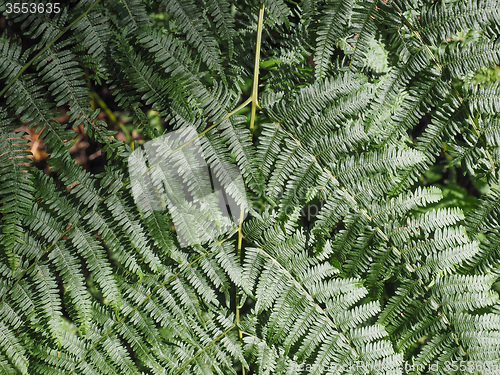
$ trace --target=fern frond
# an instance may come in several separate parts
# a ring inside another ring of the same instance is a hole
[[[365,81],[365,78],[348,73],[346,73],[337,77],[318,82],[302,89],[295,95],[294,103],[291,107],[284,101],[266,104],[273,98],[263,98],[262,103],[263,107],[267,109],[271,117],[275,121],[285,125],[287,130],[292,130],[293,126],[304,122],[310,118],[313,114],[322,110],[335,99],[342,95],[358,90]]]
[[[93,111],[90,104],[89,97],[89,91],[83,79],[84,74],[83,70],[79,67],[75,56],[69,51],[64,49],[66,42],[63,42],[48,49],[37,61],[37,67],[43,77],[42,80],[49,84],[48,90],[54,98],[56,106],[68,105],[69,109],[69,121],[76,126],[80,122],[84,122],[86,130],[88,128],[97,115],[99,111]]]
[[[77,322],[84,333],[91,322],[91,297],[86,288],[85,280],[82,276],[81,268],[77,257],[73,254],[71,250],[65,246],[55,245],[48,257],[51,261],[61,277],[67,291],[67,298],[69,301],[65,305],[75,322]]]
[[[467,230],[470,236],[474,238],[482,231],[487,233],[492,229],[498,227],[500,220],[500,191],[497,189],[492,189],[489,193],[483,196],[477,208],[468,215],[467,220]]]
[[[92,57],[93,61],[97,62],[99,71],[104,72],[107,68],[107,60],[109,56],[112,32],[110,19],[102,9],[97,8],[96,10],[83,16],[73,27],[75,37],[88,52]]]
[[[282,238],[284,233],[272,228],[267,234],[268,241],[262,243],[262,248],[248,249],[248,257],[245,261],[245,277],[252,286],[252,280],[256,280],[255,272],[263,272],[254,288],[257,301],[255,309],[255,315],[273,305],[272,312],[267,319],[270,330],[264,333],[270,336],[271,342],[284,341],[286,352],[297,350],[296,355],[300,362],[309,363],[319,369],[331,362],[342,364],[344,359],[348,364],[363,357],[363,353],[369,343],[350,342],[350,330],[378,312],[377,306],[368,304],[350,309],[367,291],[358,285],[356,280],[332,280],[323,286],[319,281],[335,272],[331,267],[323,267],[318,263],[305,266],[306,256],[302,249],[304,239],[299,233],[289,239]],[[386,350],[369,359],[377,360],[393,353],[387,345]],[[307,339],[307,332],[314,332],[311,341]],[[374,335],[374,340],[385,335],[382,330],[379,335]],[[326,309],[321,308],[317,303],[325,303]],[[307,273],[312,265],[316,272]],[[378,345],[377,340],[369,344]],[[327,336],[325,330],[332,332]],[[291,303],[294,299],[299,301]],[[337,308],[343,305],[343,309]]]
[[[195,4],[190,0],[169,0],[162,3],[166,8],[166,11],[176,18],[178,26],[186,35],[187,40],[198,50],[202,59],[209,69],[216,71],[223,76],[222,63],[220,56],[220,51],[219,46],[214,36],[209,33],[209,27],[205,22],[203,18],[195,16],[197,13]]]
[[[15,373],[16,370],[23,374],[28,374],[29,360],[26,351],[21,342],[21,338],[16,334],[15,330],[18,329],[21,324],[21,318],[5,301],[1,301],[0,315],[2,318],[0,321],[0,347],[2,354],[6,356],[7,360],[8,361],[2,360],[0,365],[5,374]],[[9,360],[12,364],[12,367],[9,363]]]
[[[334,176],[340,181],[351,186],[356,185],[357,178],[364,177],[368,177],[373,174],[387,172],[391,173],[401,169],[405,169],[419,162],[423,159],[423,155],[419,152],[414,150],[404,150],[392,148],[387,148],[379,151],[360,155],[360,157],[347,157],[339,161],[337,165],[333,164],[330,167]]]
[[[399,107],[394,113],[388,126],[386,125],[387,130],[383,131],[383,145],[387,143],[396,142],[406,137],[406,130],[416,125],[423,115],[429,111],[433,102],[440,102],[443,98],[443,92],[446,93],[446,90],[439,80],[439,75],[437,71],[432,71],[422,75],[422,81],[415,82],[414,86],[410,86]]]
[[[440,50],[439,59],[445,72],[452,78],[458,78],[472,71],[476,71],[484,66],[484,67],[488,67],[500,64],[500,45],[497,43],[473,43],[475,44],[465,43],[464,45],[458,44],[454,46],[450,46],[443,50]]]
[[[468,94],[464,98],[471,112],[486,113],[495,114],[500,112],[500,99],[498,94],[500,85],[497,83],[486,85],[478,85],[471,87]]]
[[[249,187],[258,193],[262,193],[262,177],[259,170],[255,152],[250,142],[250,135],[243,125],[246,118],[233,116],[232,118],[222,123],[219,127],[222,131],[222,140],[229,145],[229,150],[234,154],[237,164],[241,169],[242,174],[246,180]]]
[[[321,12],[321,16],[319,20],[320,25],[317,30],[316,49],[314,60],[316,65],[315,70],[316,79],[321,79],[325,77],[329,67],[331,58],[337,46],[338,40],[342,37],[345,32],[344,28],[349,20],[352,11],[353,1],[349,0],[335,2],[327,2]]]
[[[230,61],[234,53],[234,39],[235,35],[234,28],[234,21],[231,15],[230,10],[230,4],[221,0],[207,0],[207,6],[210,13],[216,26],[217,31],[219,36],[228,43],[227,49]]]
[[[2,205],[0,211],[2,214],[0,218],[2,225],[2,237],[0,241],[0,245],[3,249],[3,254],[7,259],[12,269],[16,268],[19,259],[13,251],[15,244],[23,241],[22,239],[24,231],[22,223],[22,217],[28,215],[31,207],[30,201],[33,195],[33,187],[31,174],[28,166],[26,164],[30,161],[26,157],[30,154],[26,140],[22,138],[25,133],[13,131],[16,126],[12,120],[7,119],[5,110],[0,109],[0,162],[3,166],[0,169],[0,201]]]
[[[393,67],[386,78],[383,82],[380,89],[377,102],[381,105],[387,105],[395,100],[405,86],[422,71],[428,71],[428,67],[431,59],[427,51],[422,46],[415,51],[405,51],[406,53],[401,52],[402,56],[398,56],[400,59],[397,66]]]
[[[61,13],[40,12],[42,0],[33,0],[37,12],[0,0],[0,79],[4,85],[0,97],[0,374],[234,374],[279,375],[359,373],[402,374],[474,372],[446,368],[447,364],[473,361],[500,364],[500,307],[497,278],[500,274],[499,191],[500,148],[498,64],[498,37],[500,14],[497,0],[449,1],[346,1],[161,0],[72,0],[60,5]],[[82,124],[85,138],[100,151],[99,169],[75,161],[72,145],[83,146],[81,135],[72,129]],[[32,161],[28,156],[41,144],[46,150],[43,160]],[[476,370],[493,375],[495,370]]]
[[[214,123],[222,121],[227,113],[228,102],[234,100],[233,93],[228,91],[224,85],[215,86],[212,90],[208,89],[200,79],[198,72],[198,60],[191,61],[189,50],[170,35],[163,36],[158,33],[150,33],[143,33],[139,38],[140,43],[147,49],[154,54],[155,61],[159,63],[166,73],[174,79],[178,79],[178,87],[183,89],[176,95],[176,100],[183,96],[187,88],[191,95],[197,98],[198,104]]]
[[[279,26],[284,23],[288,23],[291,12],[290,8],[284,0],[275,0],[277,1],[270,2],[265,4],[266,8],[266,12],[268,12],[268,17],[266,22],[278,25]]]
[[[415,181],[418,175],[421,175],[425,169],[434,161],[436,156],[441,152],[443,141],[452,139],[460,130],[459,125],[457,120],[463,112],[462,107],[456,110],[448,104],[445,104],[435,112],[430,124],[426,128],[423,134],[417,138],[415,147],[426,156],[421,163],[416,164],[403,173],[402,182],[398,187],[398,189],[404,188]],[[453,104],[458,107],[458,102]]]
[[[47,320],[47,324],[50,334],[55,341],[60,343],[61,329],[61,320],[62,316],[60,300],[57,294],[57,290],[55,277],[47,266],[39,264],[33,267],[29,275],[36,290],[33,297],[37,302],[35,305],[39,313],[43,314],[43,318]]]
[[[124,0],[117,3],[112,3],[115,7],[116,17],[120,26],[127,27],[129,32],[133,32],[139,29],[148,28],[151,26],[151,19],[147,13],[146,4],[141,0]]]
[[[373,36],[377,34],[376,19],[378,17],[377,10],[377,0],[363,0],[365,1],[356,2],[351,19],[351,24],[352,32],[355,34],[352,41],[353,47],[350,65],[352,67],[361,67],[365,64],[364,59],[365,56],[369,47],[369,42]]]
[[[457,3],[444,3],[423,7],[421,9],[420,16],[418,21],[417,32],[426,38],[432,44],[436,45],[464,29],[473,30],[481,30],[483,25],[496,24],[499,17],[497,2],[494,0],[488,0],[484,1],[475,1],[471,2],[461,1]]]

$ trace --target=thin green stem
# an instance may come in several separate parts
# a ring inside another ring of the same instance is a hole
[[[243,237],[242,230],[242,226],[244,218],[244,208],[240,206],[240,215],[238,228],[237,232],[238,232],[237,255],[239,263],[241,264],[242,258],[241,260],[242,242]],[[241,342],[242,338],[242,331],[239,326],[240,322],[240,302],[241,304],[239,293],[240,291],[237,285],[235,289],[236,293],[235,300],[236,308],[236,312],[235,325],[238,329],[238,336]],[[245,375],[245,368],[242,363],[242,375]]]
[[[20,77],[25,70],[32,65],[34,61],[50,48],[54,45],[54,43],[58,40],[72,27],[79,21],[89,13],[101,0],[96,0],[86,11],[79,16],[65,28],[59,32],[59,34],[41,50],[30,60],[26,63],[16,75],[0,92],[1,97]]]
[[[253,83],[251,98],[252,104],[250,123],[249,129],[252,134],[253,131],[256,114],[256,108],[259,107],[258,102],[258,91],[259,75],[260,53],[262,34],[264,16],[264,12],[265,2],[263,2],[260,9],[259,14],[257,33],[256,47],[254,68]]]
[[[254,126],[257,108],[261,108],[258,102],[258,91],[259,75],[260,53],[263,26],[265,2],[263,2],[259,11],[259,15],[257,31],[256,49],[254,67],[253,84],[251,96],[230,112],[226,114],[220,122],[213,124],[200,133],[195,137],[187,141],[171,152],[172,154],[184,148],[198,138],[204,135],[216,127],[246,106],[251,102],[252,104],[250,123],[249,129],[252,134]],[[154,164],[147,169],[154,167]]]

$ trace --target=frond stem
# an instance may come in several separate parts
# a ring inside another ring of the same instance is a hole
[[[238,261],[241,265],[242,238],[243,240],[242,227],[244,216],[244,208],[240,206],[240,215],[238,228],[237,233],[238,231],[237,253]],[[240,323],[240,303],[241,303],[239,294],[240,290],[236,285],[235,291],[236,295],[235,296],[236,311],[235,312],[236,315],[235,320],[235,325],[238,329],[238,336],[241,342],[243,333],[239,325]],[[242,363],[242,375],[245,375],[245,368]]]
[[[256,113],[256,109],[259,105],[258,104],[258,91],[259,75],[260,53],[262,34],[264,16],[264,12],[265,2],[263,2],[259,11],[259,15],[257,33],[256,47],[254,68],[253,83],[251,99],[252,103],[251,115],[249,128],[251,133],[253,132],[254,125]]]

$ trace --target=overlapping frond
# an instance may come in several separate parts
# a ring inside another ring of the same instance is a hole
[[[386,368],[390,371],[398,367],[402,357],[396,355],[385,339],[386,335],[381,326],[371,327],[371,335],[363,335],[361,325],[379,311],[377,305],[372,303],[355,306],[368,292],[354,279],[329,279],[339,271],[328,264],[309,258],[304,248],[305,237],[299,233],[287,239],[281,230],[273,228],[263,235],[268,238],[261,243],[259,248],[248,248],[244,266],[245,278],[256,297],[256,304],[254,310],[255,317],[265,329],[258,329],[251,333],[258,337],[263,335],[270,346],[280,344],[284,349],[284,354],[296,359],[300,364],[307,363],[318,374],[336,365],[348,368],[358,361],[363,361],[367,367],[373,365],[383,358],[394,356],[393,368]],[[263,363],[259,368],[260,373],[266,373],[266,369],[274,366]],[[258,352],[263,354],[271,349],[257,345]],[[379,351],[367,355],[367,348],[378,347]],[[246,343],[255,345],[255,340],[249,339]],[[296,370],[302,369],[296,362]]]
[[[330,65],[330,61],[339,40],[344,35],[345,31],[344,29],[350,17],[354,1],[346,0],[345,1],[331,2],[327,2],[324,8],[321,9],[320,24],[317,31],[316,49],[315,58],[316,70],[315,68],[316,77],[320,79],[325,77]]]
[[[460,1],[456,3],[441,3],[429,6],[422,7],[418,19],[417,32],[425,38],[426,42],[433,44],[438,44],[463,30],[484,30],[486,26],[498,24],[498,2],[494,0],[466,2],[468,1]]]
[[[216,39],[209,31],[210,29],[207,24],[205,19],[199,16],[194,2],[190,0],[169,0],[162,3],[166,8],[166,11],[176,18],[177,27],[184,32],[188,41],[199,51],[199,55],[208,68],[218,72],[222,75],[222,65],[219,47]]]
[[[328,374],[351,373],[402,374],[410,363],[414,373],[466,373],[445,366],[465,360],[500,365],[500,313],[497,281],[500,274],[500,197],[497,180],[500,166],[499,83],[480,78],[485,69],[497,75],[500,8],[497,0],[451,1],[321,1],[121,0],[75,0],[62,4],[60,13],[8,12],[8,2],[1,0],[0,64],[0,374]],[[86,136],[99,146],[105,166],[97,172],[78,165],[70,152],[81,124]],[[33,164],[26,128],[45,146],[47,160]],[[112,128],[129,132],[129,119],[140,127],[125,144]],[[455,182],[479,197],[452,197]],[[255,62],[260,64],[260,76],[251,77]],[[259,61],[254,50],[256,38],[262,48]],[[155,111],[155,124],[147,118],[149,109]]]
[[[350,53],[351,57],[350,66],[358,68],[363,67],[365,63],[364,58],[366,56],[370,40],[377,34],[376,17],[378,17],[377,12],[378,9],[377,4],[378,0],[366,0],[364,1],[356,2],[354,8],[351,18],[351,25],[353,36],[348,41],[352,41],[353,48]]]

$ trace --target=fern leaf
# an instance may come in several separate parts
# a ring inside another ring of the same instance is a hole
[[[323,14],[319,20],[320,26],[318,27],[316,43],[315,64],[316,64],[315,71],[316,78],[321,79],[325,77],[329,67],[331,58],[333,54],[339,39],[345,33],[344,28],[349,20],[353,4],[350,0],[334,2],[328,2],[322,10]]]
[[[461,30],[465,28],[471,30],[480,30],[481,26],[497,22],[499,15],[496,1],[481,1],[465,2],[460,2],[455,5],[442,3],[422,8],[418,26],[416,31],[427,38],[431,43],[436,44],[456,34]],[[457,13],[455,6],[459,7],[461,11]]]
[[[2,236],[0,243],[9,262],[12,269],[16,269],[18,260],[13,250],[16,243],[22,242],[23,232],[22,217],[28,215],[30,208],[29,200],[33,192],[32,178],[28,168],[24,165],[29,160],[25,157],[31,153],[25,151],[29,146],[22,137],[25,133],[12,131],[14,127],[5,117],[5,111],[0,112],[0,153],[1,151],[0,161],[3,167],[0,170],[0,194],[2,206],[0,210],[2,214],[0,221],[2,224]]]
[[[129,32],[133,32],[139,29],[147,28],[151,26],[151,20],[147,13],[146,7],[145,3],[141,0],[123,0],[116,4],[116,11],[120,26],[124,26],[128,28]]]
[[[214,21],[219,36],[228,43],[227,49],[228,49],[229,58],[231,61],[234,51],[234,39],[235,35],[234,28],[234,21],[230,13],[230,4],[221,0],[208,0],[207,2],[209,11]]]
[[[352,53],[350,65],[353,67],[360,67],[364,65],[364,58],[368,49],[369,41],[377,32],[375,21],[378,16],[376,12],[377,10],[377,0],[365,0],[367,1],[356,2],[355,9],[351,18],[351,26],[355,35],[354,38],[354,45]]]
[[[500,46],[494,43],[468,44],[468,43],[462,46],[458,44],[454,47],[449,47],[444,50],[440,51],[439,61],[441,61],[443,69],[452,77],[460,77],[471,71],[475,71],[484,66],[488,67],[496,65],[500,63]]]
[[[197,14],[195,4],[190,0],[170,0],[162,2],[167,11],[175,17],[178,23],[178,27],[186,34],[187,39],[199,52],[201,57],[209,69],[222,73],[222,64],[220,58],[220,52],[218,44],[215,38],[208,32],[209,28],[205,23],[203,19],[195,16]]]
[[[106,60],[108,59],[109,55],[112,31],[109,18],[104,11],[94,11],[83,16],[78,22],[74,24],[73,29],[75,32],[75,36],[97,63],[101,72],[103,72],[106,68]]]

